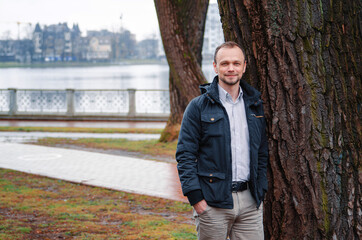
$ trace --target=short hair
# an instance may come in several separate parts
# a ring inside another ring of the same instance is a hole
[[[215,49],[214,57],[214,61],[216,64],[216,58],[218,51],[222,48],[231,48],[238,47],[242,52],[244,56],[244,60],[246,60],[246,57],[244,49],[237,43],[232,41],[229,41],[225,42],[220,45]]]

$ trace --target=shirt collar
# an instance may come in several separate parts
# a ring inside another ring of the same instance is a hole
[[[233,103],[231,95],[224,89],[218,84],[219,97],[221,101],[226,102],[228,102]],[[240,91],[239,89],[239,94],[235,103],[238,102],[243,95],[242,89],[243,88],[239,87]]]

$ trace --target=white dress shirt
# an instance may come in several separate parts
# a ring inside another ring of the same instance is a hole
[[[250,176],[250,155],[249,138],[249,134],[247,122],[244,102],[243,97],[243,93],[241,88],[238,96],[235,102],[233,102],[231,95],[224,90],[220,85],[218,85],[219,93],[219,97],[223,106],[226,110],[228,115],[230,127],[231,139],[232,166],[232,181],[248,181]]]

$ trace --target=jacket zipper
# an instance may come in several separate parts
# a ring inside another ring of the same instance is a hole
[[[263,118],[265,116],[258,116],[254,114],[251,114],[251,116],[253,116],[257,118]]]

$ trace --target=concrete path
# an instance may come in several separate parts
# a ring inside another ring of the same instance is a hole
[[[35,141],[40,138],[45,138],[49,137],[54,138],[70,138],[74,139],[83,138],[114,138],[121,139],[121,138],[130,140],[134,141],[139,140],[160,139],[160,134],[149,134],[127,133],[83,133],[61,132],[0,132],[0,142],[10,142],[10,143],[14,142],[19,143],[24,142]]]
[[[0,143],[0,167],[49,177],[79,183],[135,193],[182,201],[186,201],[182,194],[175,164],[145,160],[134,158],[82,151],[30,145],[14,143]]]
[[[78,121],[46,120],[8,120],[0,119],[0,126],[5,126],[22,127],[26,126],[39,127],[75,127],[98,128],[159,128],[163,129],[166,125],[165,121],[161,122],[147,121]]]

